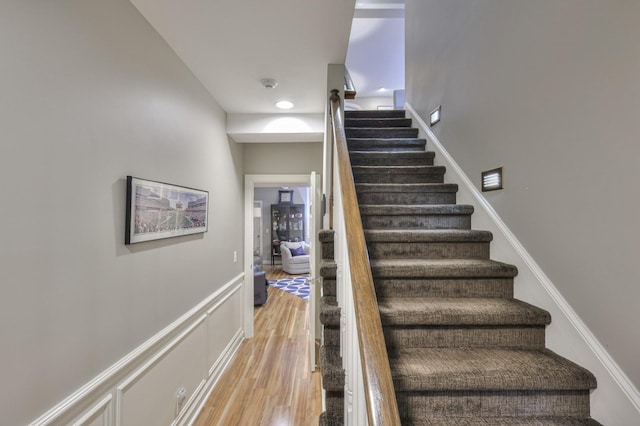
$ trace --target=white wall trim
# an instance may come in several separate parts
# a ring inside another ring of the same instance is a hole
[[[87,424],[100,414],[104,414],[104,421],[103,423],[105,426],[110,424],[110,411],[113,399],[112,395],[108,395],[96,404],[79,419],[72,426],[82,426]]]
[[[437,154],[436,158],[444,159],[447,166],[447,175],[451,171],[461,185],[471,193],[477,203],[492,221],[508,242],[521,260],[523,265],[528,268],[546,291],[557,307],[565,316],[600,363],[603,369],[615,382],[636,410],[640,413],[640,393],[628,377],[557,289],[557,288],[502,220],[497,213],[448,152],[427,124],[412,107],[409,103],[405,103],[405,108],[432,145]],[[600,381],[599,372],[592,371]],[[522,265],[516,265],[520,269]]]
[[[204,323],[209,316],[205,314],[197,318],[189,324],[187,328],[183,331],[167,345],[166,345],[132,374],[129,375],[126,380],[122,382],[117,386],[116,395],[116,418],[115,425],[119,426],[123,424],[122,413],[123,397],[125,392],[134,384],[139,380],[162,359],[177,346],[198,327]]]
[[[179,425],[192,425],[196,420],[209,398],[216,385],[224,372],[228,367],[239,348],[244,338],[243,330],[239,330],[236,334],[225,350],[209,371],[208,378],[203,386],[203,390],[199,392],[197,398],[194,398],[194,402],[190,406],[190,410],[185,411],[184,416],[178,418],[174,424]]]
[[[143,372],[148,370],[188,336],[191,332],[206,321],[217,308],[243,288],[244,273],[240,273],[208,297],[97,376],[31,423],[30,426],[46,426],[56,424],[69,423],[69,419],[78,418],[73,424],[79,425],[91,418],[103,407],[108,411],[111,405],[115,405],[115,413],[119,414],[121,404],[120,397],[123,390],[135,382]],[[232,340],[214,364],[218,369],[226,367],[238,348],[243,336],[241,328],[235,334]],[[119,415],[114,416],[113,423],[108,414],[104,416],[110,424],[120,424]],[[92,405],[92,401],[102,398],[100,403]],[[86,406],[93,406],[88,411],[82,412]],[[203,392],[204,386],[199,386],[198,391]],[[192,408],[185,405],[184,412]],[[216,370],[206,368],[203,372]],[[193,396],[189,402],[198,398]]]

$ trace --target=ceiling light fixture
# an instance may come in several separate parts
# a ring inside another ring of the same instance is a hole
[[[276,102],[275,106],[280,109],[290,109],[294,107],[294,105],[292,102],[284,100],[282,100],[277,102]]]
[[[275,79],[271,78],[263,78],[265,79],[261,79],[260,81],[263,86],[268,89],[274,89],[278,84],[278,83]]]

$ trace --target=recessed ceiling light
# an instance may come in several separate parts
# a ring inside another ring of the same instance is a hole
[[[284,100],[283,100],[276,103],[275,106],[280,109],[290,109],[294,107],[294,105],[292,102]]]

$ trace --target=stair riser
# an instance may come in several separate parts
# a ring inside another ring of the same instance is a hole
[[[320,417],[319,420],[318,425],[321,426],[344,426],[344,423],[343,416],[337,417],[331,416],[327,414],[329,413],[323,412]]]
[[[335,279],[331,279],[323,278],[322,283],[323,295],[326,296],[331,296],[336,297],[336,289],[337,285]]]
[[[459,259],[464,258],[485,259],[489,259],[490,246],[489,242],[461,242],[457,243],[439,242],[396,243],[394,242],[378,242],[374,243],[367,243],[370,258],[375,259],[400,259],[409,258],[432,259]]]
[[[494,327],[481,326],[465,327],[417,327],[384,326],[385,341],[388,347],[461,347],[488,347],[495,346],[500,347],[536,349],[545,347],[545,328],[541,326],[537,327],[498,326]]]
[[[404,128],[400,127],[392,128],[365,128],[345,127],[345,131],[347,138],[418,138],[418,128]]]
[[[401,418],[474,417],[511,417],[552,416],[589,417],[589,391],[583,391],[539,391],[516,391],[490,392],[397,392],[396,394]]]
[[[333,326],[324,326],[323,328],[324,346],[329,347],[333,347],[340,348],[340,328]]]
[[[322,346],[320,351],[319,362],[323,383],[324,390],[338,392],[343,392],[345,381],[344,371],[342,368],[342,361],[339,352],[339,348],[333,348]]]
[[[379,173],[365,172],[354,170],[353,174],[355,183],[424,183],[444,183],[444,173],[405,173],[398,170],[391,172],[383,172]]]
[[[411,127],[411,119],[407,118],[346,118],[344,124],[345,128],[375,128],[398,127]]]
[[[471,215],[465,215],[391,215],[387,216],[375,215],[362,215],[363,229],[454,229],[467,230],[471,229]]]
[[[344,413],[344,392],[326,392],[326,412],[333,415],[342,417]]]
[[[326,327],[340,327],[340,311],[338,308],[334,309],[328,309],[325,307],[321,306],[321,309],[319,317],[321,323]]]
[[[334,279],[336,278],[336,274],[337,268],[335,263],[331,262],[326,262],[321,266],[320,271],[320,276],[321,276],[325,279]]]
[[[333,260],[334,258],[334,246],[333,242],[329,243],[323,243],[321,244],[322,252],[322,259],[327,260]]]
[[[355,153],[351,152],[350,155],[351,164],[354,166],[430,166],[434,164],[433,156],[428,156],[429,153],[425,152],[417,152],[412,155],[404,155],[401,153],[392,154],[390,153],[383,156],[379,155],[370,155]],[[372,154],[376,154],[378,153],[372,152]]]
[[[426,142],[423,140],[415,139],[417,140],[382,140],[373,142],[370,140],[348,140],[348,151],[387,152],[407,152],[405,151],[414,152],[425,152]]]
[[[376,278],[374,275],[374,283],[376,290],[377,297],[384,298],[398,297],[400,298],[423,297],[468,297],[513,298],[513,278],[507,278],[461,279],[410,279]]]
[[[402,205],[417,204],[456,204],[456,192],[408,192],[404,193],[400,192],[360,192],[358,195],[358,200],[360,204],[373,204],[377,205],[384,204],[398,204]]]
[[[362,110],[360,111],[345,111],[345,118],[405,118],[405,110]]]

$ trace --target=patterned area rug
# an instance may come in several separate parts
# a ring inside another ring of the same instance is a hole
[[[308,281],[310,275],[301,276],[269,281],[269,285],[278,289],[283,290],[289,293],[302,298],[308,300],[309,296],[310,288]]]

